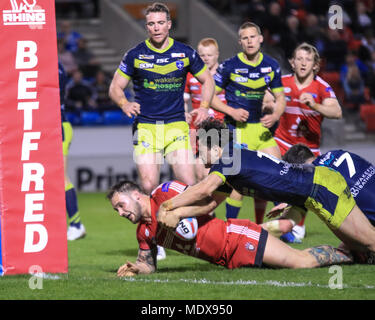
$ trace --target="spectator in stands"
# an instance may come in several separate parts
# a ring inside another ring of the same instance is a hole
[[[100,65],[99,61],[89,49],[87,46],[87,40],[83,37],[78,40],[78,48],[73,54],[76,61],[85,78],[90,79],[90,78],[94,79],[97,72],[98,72]]]
[[[78,66],[73,55],[70,51],[66,50],[65,43],[64,39],[58,39],[57,42],[58,54],[59,60],[65,70],[65,71],[69,77],[77,70],[78,70]]]
[[[319,24],[319,20],[317,15],[311,13],[307,14],[307,15],[304,23],[302,32],[301,37],[303,37],[305,42],[309,43],[315,46],[316,46],[318,39],[322,38],[323,36],[322,28]]]
[[[73,73],[72,78],[67,85],[66,92],[67,90],[66,99],[66,109],[71,111],[84,110],[93,110],[97,108],[95,90],[91,87],[89,83],[83,79],[82,71],[78,70]]]
[[[78,42],[81,37],[82,39],[82,35],[78,32],[74,30],[72,30],[70,21],[65,20],[61,22],[60,26],[60,30],[57,34],[57,38],[60,39],[64,39],[66,47],[67,50],[73,52],[77,51],[78,47]]]
[[[95,80],[93,83],[93,86],[96,92],[96,104],[98,108],[98,109],[105,110],[113,109],[114,110],[118,110],[117,104],[116,106],[109,97],[108,93],[111,80],[104,71],[100,70],[96,73]]]
[[[281,37],[281,33],[284,27],[284,20],[282,16],[282,9],[280,5],[277,1],[274,1],[269,4],[268,9],[268,13],[269,17],[265,22],[265,27],[264,25],[265,30],[268,30],[269,34],[269,36],[268,40],[270,43],[278,45],[280,43]]]
[[[334,29],[326,28],[326,32],[327,36],[323,44],[323,49],[322,56],[326,58],[326,71],[339,71],[341,66],[345,61],[345,56],[347,52],[347,45],[345,41],[341,39],[340,35],[338,30]]]
[[[297,17],[293,15],[289,15],[286,19],[286,26],[282,34],[281,39],[281,47],[285,53],[285,57],[289,59],[292,57],[293,53],[294,50],[297,46],[302,40],[300,32],[300,28],[299,21]]]
[[[359,109],[359,105],[364,102],[364,97],[365,93],[364,88],[364,82],[361,76],[360,71],[356,64],[349,65],[347,71],[346,76],[343,80],[342,84],[344,89],[346,102],[350,104],[357,110]]]
[[[345,64],[341,66],[340,71],[340,79],[343,84],[346,78],[350,68],[354,66],[356,66],[358,69],[360,73],[361,78],[364,80],[368,79],[367,78],[368,72],[368,66],[361,60],[356,56],[354,52],[350,52],[346,55],[345,60]]]
[[[359,33],[363,32],[366,28],[372,27],[372,22],[365,4],[361,1],[357,1],[356,4],[356,9],[355,22],[356,32]]]

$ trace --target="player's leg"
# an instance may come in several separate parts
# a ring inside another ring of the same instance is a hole
[[[165,125],[165,150],[164,148],[165,156],[167,161],[170,165],[174,173],[176,179],[189,185],[193,185],[196,183],[195,174],[195,159],[192,151],[190,139],[189,134],[189,125],[185,122],[181,121]]]
[[[139,177],[140,184],[143,189],[147,194],[151,194],[152,190],[156,188],[159,184],[160,176],[160,167],[163,160],[163,156],[159,153],[147,153],[136,156],[136,165]]]
[[[343,241],[348,248],[353,251],[364,252],[368,251],[375,252],[375,228],[369,221],[356,204],[349,214],[341,224],[338,229],[331,229],[339,239]]]
[[[65,189],[66,209],[68,216],[68,222],[69,226],[67,232],[67,239],[73,241],[82,238],[87,234],[85,228],[81,222],[80,212],[79,212],[77,196],[74,186],[69,177],[68,172],[68,157],[69,149],[73,136],[73,130],[71,124],[68,122],[62,122],[63,144],[64,168],[65,185]]]
[[[144,191],[149,194],[159,185],[160,179],[160,168],[163,161],[163,156],[161,152],[164,148],[163,141],[163,125],[148,124],[140,123],[135,123],[133,126],[133,133],[134,155],[133,157],[135,161],[138,173],[140,184]],[[156,259],[161,260],[166,258],[166,253],[163,247],[157,246],[158,251]]]
[[[263,264],[264,264],[270,267],[281,268],[291,268],[295,269],[300,268],[313,268],[346,263],[346,264],[354,262],[352,256],[343,251],[328,245],[324,245],[306,249],[304,250],[300,250],[292,248],[277,238],[269,234],[265,248],[263,259]]]

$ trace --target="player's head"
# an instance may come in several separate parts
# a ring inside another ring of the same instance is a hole
[[[198,43],[197,50],[197,51],[200,56],[205,64],[207,65],[209,69],[211,69],[218,63],[219,53],[219,47],[217,41],[213,38],[204,38]]]
[[[307,43],[303,43],[298,45],[294,51],[293,55],[290,61],[292,67],[297,76],[301,78],[305,78],[312,74],[315,75],[318,73],[320,66],[320,56],[318,50],[314,46]]]
[[[126,218],[130,221],[135,224],[141,220],[143,212],[142,207],[142,200],[146,195],[140,186],[133,182],[124,180],[117,183],[111,187],[107,194],[107,197],[110,201],[114,210],[117,211],[120,216]]]
[[[233,141],[232,131],[229,130],[224,123],[216,119],[211,118],[204,121],[200,124],[198,131],[198,138],[199,156],[202,160],[206,167],[210,167],[214,163],[221,157],[223,148],[229,143]]]
[[[244,53],[249,56],[253,56],[257,54],[260,50],[261,45],[263,41],[263,38],[260,27],[256,24],[251,22],[244,22],[240,27],[238,32],[239,38],[239,43],[241,46]]]
[[[161,3],[156,2],[146,8],[145,16],[146,18],[146,28],[150,38],[150,40],[153,44],[158,45],[164,43],[169,36],[169,31],[172,25],[171,19],[170,18],[170,14],[169,10],[167,6]]]
[[[285,161],[289,163],[303,164],[305,163],[312,162],[312,160],[316,158],[315,157],[313,153],[310,149],[310,148],[305,145],[301,143],[294,145],[286,152],[282,158]]]

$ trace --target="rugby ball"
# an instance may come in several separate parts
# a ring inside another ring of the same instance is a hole
[[[181,219],[175,230],[177,236],[184,240],[191,240],[195,238],[197,234],[198,228],[198,226],[197,219],[193,217],[191,218],[187,218]]]

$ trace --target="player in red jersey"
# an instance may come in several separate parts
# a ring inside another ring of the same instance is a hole
[[[307,145],[313,152],[315,156],[320,156],[321,126],[324,118],[339,119],[342,117],[342,110],[333,90],[330,85],[316,74],[319,70],[320,58],[317,49],[313,46],[307,43],[301,43],[295,50],[292,58],[290,62],[294,72],[294,74],[282,76],[282,80],[286,101],[286,106],[285,111],[280,118],[278,127],[274,137],[280,149],[282,156],[293,145],[300,143]],[[285,235],[284,239],[289,242],[299,242],[304,237],[305,231],[304,220],[294,227],[293,234]]]
[[[157,244],[200,259],[229,268],[250,267],[255,266],[260,268],[263,264],[272,267],[299,268],[311,268],[340,263],[352,263],[352,257],[342,251],[327,245],[315,247],[303,250],[298,250],[290,247],[254,223],[248,220],[232,219],[225,221],[213,217],[207,214],[217,205],[215,200],[200,201],[192,206],[184,207],[174,210],[173,214],[186,217],[193,214],[197,216],[198,230],[195,238],[188,240],[176,234],[175,230],[164,226],[158,221],[156,215],[162,203],[181,193],[186,189],[187,185],[176,181],[168,182],[157,187],[150,196],[145,194],[137,184],[129,181],[121,181],[111,188],[107,196],[115,210],[121,217],[125,217],[133,223],[138,223],[136,235],[140,247],[136,263],[127,262],[117,270],[117,276],[134,276],[138,274],[148,274],[156,271],[156,264]]]
[[[190,73],[188,73],[185,86],[184,97],[187,121],[189,124],[189,131],[191,144],[194,155],[197,155],[197,147],[196,132],[197,128],[195,124],[194,124],[196,116],[194,116],[194,110],[200,108],[202,92],[202,84]],[[219,64],[218,62],[219,56],[219,47],[217,41],[213,38],[204,38],[198,43],[197,52],[207,66],[211,74],[214,75]],[[204,166],[201,160],[197,156],[195,166],[197,182],[201,180],[207,175],[208,171]],[[211,108],[208,111],[209,116],[220,120],[224,120],[225,114]],[[193,111],[191,116],[187,111],[188,109],[188,101],[191,100],[191,104]],[[223,92],[218,95],[218,96],[222,102],[226,103],[225,97],[225,93]]]

